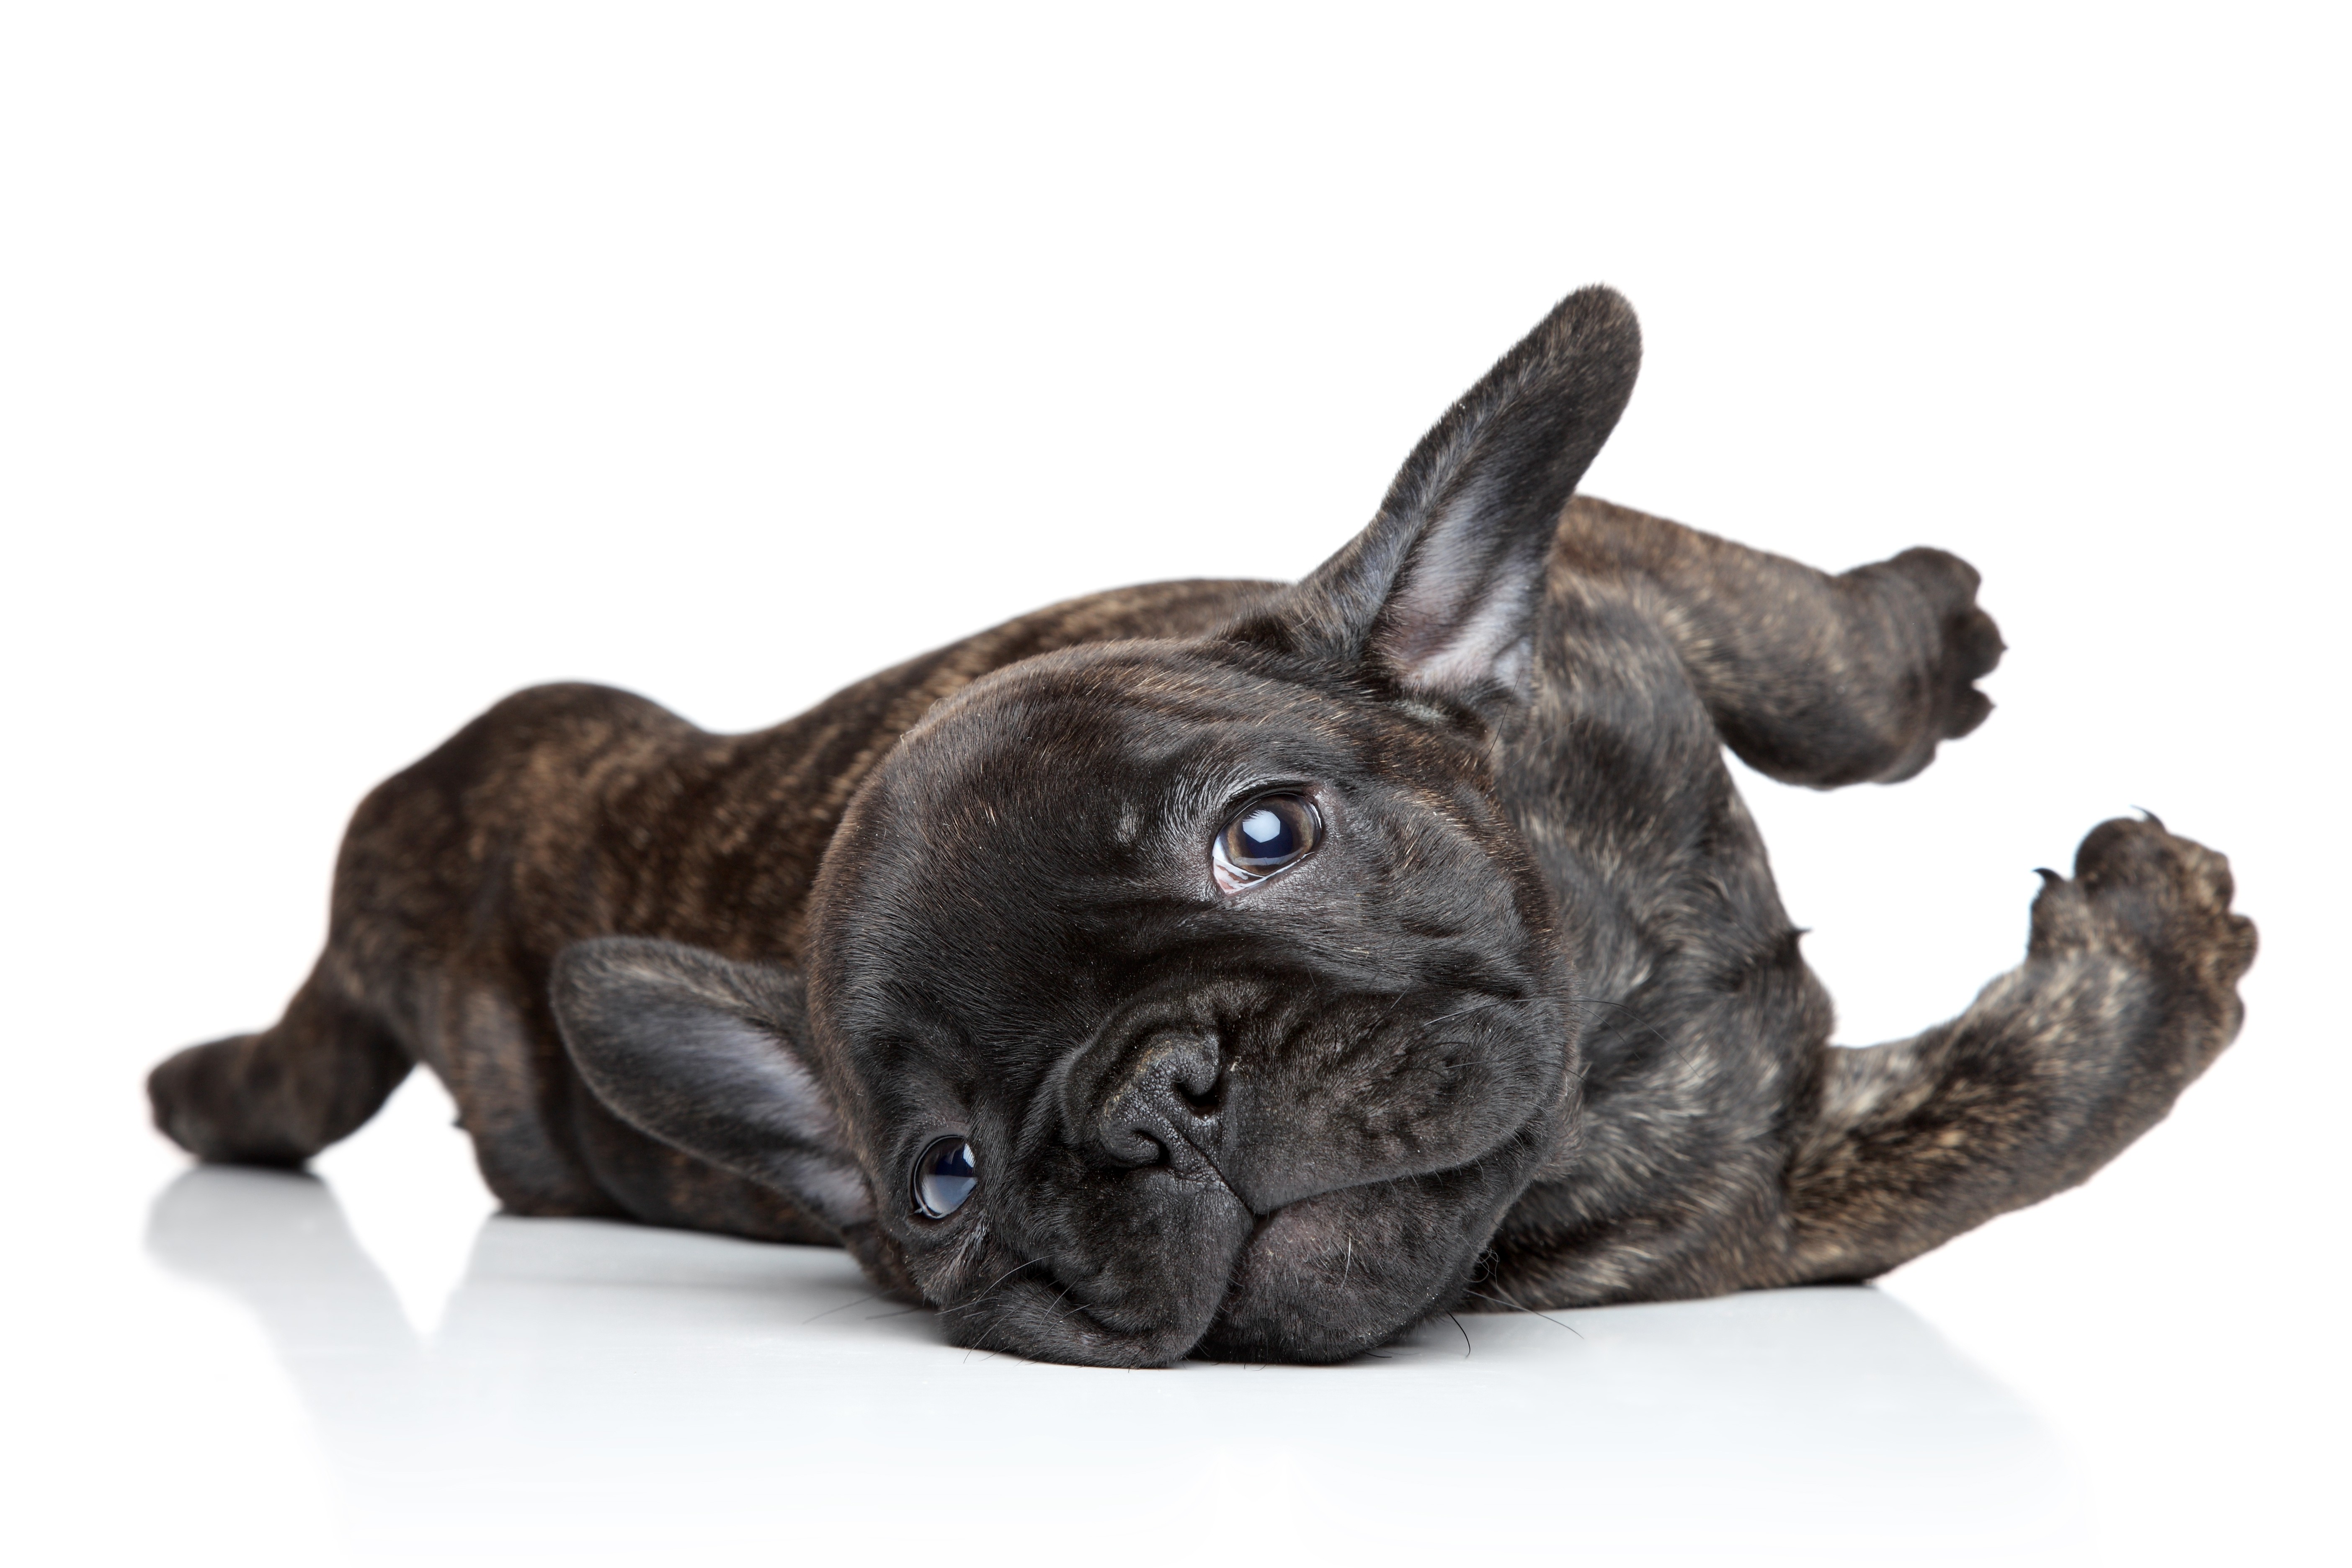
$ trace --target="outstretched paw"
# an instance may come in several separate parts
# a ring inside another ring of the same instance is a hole
[[[1994,621],[1974,603],[1979,576],[1965,561],[1944,551],[1921,547],[1848,573],[1844,579],[1863,590],[1897,641],[1889,650],[1914,677],[1904,683],[1897,710],[1887,715],[1900,728],[1892,756],[1864,775],[1885,784],[1915,776],[1931,763],[1941,742],[1968,734],[1984,721],[1993,704],[1973,683],[1997,667],[2005,647]]]
[[[2198,998],[2216,1007],[2232,1034],[2242,1013],[2234,988],[2252,962],[2258,942],[2252,921],[2230,909],[2235,888],[2226,857],[2172,833],[2152,816],[2143,819],[2111,819],[2095,827],[2080,845],[2071,881],[2045,870],[2046,886],[2034,903],[2031,952],[2039,957],[2075,951],[2105,951],[2130,958],[2158,980],[2176,999]]]
[[[1975,689],[1974,682],[1996,668],[2006,647],[1993,619],[1974,603],[1980,575],[1966,562],[1944,551],[1915,547],[1893,558],[1886,565],[1903,574],[1925,597],[1941,634],[1941,646],[1930,671],[1931,699],[1936,707],[1931,730],[1938,739],[1957,739],[1975,730],[1991,710],[1991,700]]]

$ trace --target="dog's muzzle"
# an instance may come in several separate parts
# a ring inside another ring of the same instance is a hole
[[[1373,1347],[1456,1298],[1486,1241],[1548,1147],[1559,1082],[1533,1045],[1549,1004],[1506,999],[1461,1006],[1442,994],[1403,1008],[1392,998],[1296,1013],[1254,1030],[1140,1011],[1065,1058],[1036,1105],[1019,1183],[996,1194],[1001,1267],[1013,1271],[982,1300],[947,1306],[956,1337],[1049,1359],[1128,1365],[1160,1364],[1194,1352],[1254,1360],[1335,1361]],[[1476,1026],[1443,1025],[1476,1014]]]

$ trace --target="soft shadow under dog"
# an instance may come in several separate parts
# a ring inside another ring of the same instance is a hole
[[[1211,1476],[1265,1542],[1295,1538],[1302,1547],[1370,1531],[1394,1544],[1425,1527],[1434,1542],[1461,1522],[1415,1513],[1436,1471],[1465,1470],[1495,1503],[1483,1525],[1500,1538],[1558,1539],[1568,1516],[1585,1543],[1682,1538],[1892,1544],[1930,1524],[1955,1552],[2027,1552],[2071,1534],[2062,1465],[2032,1415],[1895,1299],[1865,1287],[1769,1292],[1698,1302],[1437,1322],[1382,1353],[1336,1368],[1189,1366],[1140,1374],[1050,1366],[946,1348],[928,1317],[878,1301],[842,1254],[598,1222],[489,1218],[439,1330],[421,1339],[320,1179],[291,1173],[197,1167],[175,1180],[152,1205],[149,1254],[175,1273],[226,1291],[254,1312],[314,1422],[363,1552],[497,1555],[526,1546],[709,1543],[880,1510],[942,1544],[1043,1505],[1132,1521],[1165,1506],[1173,1476]]]

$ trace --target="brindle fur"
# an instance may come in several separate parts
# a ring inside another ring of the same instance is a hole
[[[1979,1223],[2082,1181],[2158,1120],[2239,1028],[2235,985],[2255,949],[2222,858],[2147,820],[2103,823],[2035,901],[2027,958],[1952,1022],[1900,1043],[1842,1051],[1721,752],[1813,787],[1909,778],[1990,710],[1973,686],[2002,652],[1964,562],[1925,548],[1834,576],[1570,491],[1630,391],[1635,338],[1622,300],[1591,289],[1571,298],[1431,433],[1372,528],[1304,585],[1192,581],[1116,591],[1054,606],[878,674],[768,731],[713,736],[635,696],[593,686],[543,687],[509,698],[366,798],[341,851],[327,951],[277,1026],[181,1052],[151,1079],[158,1126],[205,1160],[297,1163],[364,1123],[418,1060],[450,1088],[491,1189],[513,1213],[610,1216],[849,1248],[884,1288],[942,1306],[951,1337],[1060,1360],[1150,1365],[1193,1353],[1337,1360],[1444,1308],[1565,1307],[1874,1276]],[[1336,783],[1328,883],[1229,910],[1151,858],[1157,821],[1185,817],[1207,758],[1272,747]],[[901,1211],[908,1152],[937,1127],[967,1128],[990,1153],[988,1214],[937,1234]],[[1109,881],[1055,880],[1034,864],[1097,853]],[[1204,1121],[1166,1133],[1180,1083]],[[1160,1164],[1115,1149],[1148,1122]],[[767,1094],[766,1121],[725,1109]],[[761,1031],[746,1057],[730,1019]]]

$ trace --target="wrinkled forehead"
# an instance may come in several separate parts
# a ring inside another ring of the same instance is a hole
[[[1060,820],[1072,813],[1122,818],[1153,807],[1184,809],[1267,777],[1353,771],[1366,757],[1365,716],[1328,692],[1255,671],[1192,645],[1140,643],[1068,650],[997,671],[942,702],[898,742],[861,801],[862,828],[881,835],[910,835],[929,852],[947,854],[1033,833],[1042,818]]]
[[[1192,652],[1186,645],[1126,644],[1054,654],[995,673],[945,701],[902,739],[849,805],[826,858],[815,911],[814,999],[833,1024],[914,1010],[910,997],[955,993],[971,1016],[1022,1016],[1061,1001],[1076,1005],[1094,984],[1115,987],[1118,954],[1160,943],[1211,904],[1207,839],[1234,799],[1262,786],[1368,777],[1382,750],[1342,699]],[[1033,973],[1059,975],[1062,998],[999,994],[1002,977]]]

